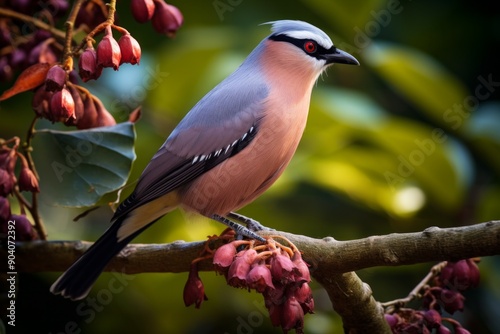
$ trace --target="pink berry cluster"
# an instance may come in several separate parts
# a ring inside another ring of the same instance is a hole
[[[465,297],[461,294],[466,290],[478,286],[480,277],[479,269],[477,265],[478,259],[466,259],[454,262],[449,260],[435,279],[432,286],[425,286],[422,299],[423,305],[423,309],[417,310],[406,308],[399,308],[396,312],[384,315],[394,333],[409,333],[466,334],[470,333],[456,320],[452,318],[444,316],[443,312],[453,315],[456,311],[463,311]],[[446,322],[449,326],[444,326]]]
[[[131,0],[131,5],[132,13],[136,21],[140,23],[144,23],[151,20],[153,28],[159,33],[164,34],[170,37],[174,37],[176,32],[183,23],[183,16],[179,9],[172,5],[168,4],[162,0]]]
[[[21,72],[9,93],[2,96],[1,100],[30,89],[35,92],[32,102],[32,106],[36,114],[53,122],[61,122],[69,126],[75,126],[79,129],[84,129],[117,124],[98,98],[79,85],[78,75],[83,82],[100,78],[103,68],[110,67],[116,70],[124,63],[139,64],[141,56],[141,49],[139,44],[126,29],[115,24],[117,18],[116,11],[112,11],[105,0],[85,0],[78,9],[74,18],[72,30],[88,34],[80,41],[75,40],[76,35],[71,35],[70,41],[64,31],[58,28],[65,25],[71,4],[66,0],[55,0],[45,1],[25,0],[23,1],[5,1],[6,9],[19,13],[19,15],[0,14],[0,81],[11,81],[17,71]],[[130,2],[133,15],[140,22],[152,21],[154,30],[172,37],[183,23],[182,13],[176,7],[166,3],[162,0],[135,0]],[[103,36],[94,50],[95,37],[103,32]],[[119,32],[121,36],[117,42],[113,36],[113,31]],[[78,69],[73,68],[74,58],[78,58]],[[42,30],[39,24],[44,24],[48,27]],[[30,16],[39,23],[32,22]],[[27,17],[24,22],[22,17]]]
[[[96,127],[109,126],[117,124],[114,119],[98,98],[91,94],[84,88],[78,85],[75,72],[71,67],[66,67],[62,64],[54,64],[48,71],[43,85],[36,89],[32,104],[34,110],[38,116],[46,118],[53,122],[61,122],[70,126],[75,126],[79,129],[87,129]],[[120,27],[114,27],[123,33],[118,42],[113,38],[111,26],[107,26],[103,37],[97,46],[97,52],[90,42],[80,56],[78,64],[80,78],[85,82],[94,79],[98,79],[102,72],[103,68],[110,67],[117,71],[122,63],[139,64],[141,55],[140,45],[126,30]]]
[[[12,214],[10,204],[7,197],[14,193],[14,190],[35,193],[39,193],[39,186],[37,177],[31,169],[25,156],[18,151],[20,140],[17,136],[11,139],[2,143],[0,147],[0,233],[7,234],[8,225],[11,225],[15,227],[17,241],[23,241],[37,239],[37,235],[33,227],[23,210],[20,215]],[[20,168],[17,177],[15,170],[19,160],[20,162]],[[9,224],[9,220],[15,222],[14,224]]]
[[[219,247],[213,254],[213,263],[217,272],[223,275],[230,286],[252,290],[262,294],[273,325],[281,327],[285,333],[294,329],[298,333],[303,333],[304,315],[314,311],[314,301],[309,283],[310,279],[309,267],[302,257],[301,253],[292,243],[287,240],[289,247],[276,242],[273,238],[269,238],[265,244],[254,241],[234,240]],[[194,304],[198,309],[202,302],[207,299],[196,266],[192,266],[184,291],[184,301],[187,306]]]

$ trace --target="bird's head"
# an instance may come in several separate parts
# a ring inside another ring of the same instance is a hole
[[[292,67],[306,67],[316,73],[321,73],[327,66],[335,63],[346,64],[359,65],[357,59],[345,51],[338,49],[324,32],[311,24],[302,21],[288,20],[282,20],[265,23],[272,25],[272,34],[268,37],[266,42],[267,46],[265,52],[272,53],[274,59],[281,60],[281,63]]]

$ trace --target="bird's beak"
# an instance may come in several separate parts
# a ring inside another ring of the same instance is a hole
[[[354,57],[350,54],[342,50],[335,48],[334,52],[325,55],[326,63],[327,64],[331,64],[335,63],[344,64],[359,65],[359,61]]]

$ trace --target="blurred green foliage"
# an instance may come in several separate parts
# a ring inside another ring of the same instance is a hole
[[[149,24],[140,25],[132,21],[126,2],[118,2],[119,24],[127,28],[141,44],[144,55],[140,67],[122,66],[116,74],[108,69],[102,79],[89,85],[119,121],[126,121],[128,112],[139,104],[143,104],[143,118],[137,125],[136,160],[130,180],[135,180],[178,121],[205,93],[236,68],[257,43],[268,34],[268,26],[257,26],[263,22],[281,19],[302,19],[322,28],[338,46],[358,57],[361,67],[335,65],[319,81],[313,94],[308,126],[296,156],[282,178],[265,194],[241,212],[277,229],[317,237],[331,236],[344,240],[394,232],[418,231],[433,225],[444,227],[475,223],[500,218],[500,121],[498,48],[500,40],[500,16],[493,2],[481,1],[329,1],[325,0],[293,1],[215,1],[175,2],[185,15],[185,24],[174,41],[155,34]],[[64,333],[276,333],[263,309],[261,296],[226,287],[223,279],[210,272],[202,275],[209,300],[199,310],[183,308],[182,290],[187,274],[143,274],[121,281],[119,292],[110,294],[108,286],[116,276],[103,273],[87,300],[75,303],[49,295],[48,288],[57,274],[21,275],[19,287],[18,329],[25,332],[36,324],[37,332]],[[466,310],[459,320],[473,333],[498,333],[500,310],[500,259],[486,257],[480,265],[482,285],[467,295]],[[46,206],[42,208],[50,239],[96,239],[107,226],[111,212],[106,207],[92,213],[76,224],[70,220],[81,211]],[[372,288],[376,299],[383,301],[405,296],[424,275],[432,264],[396,268],[372,268],[358,273]],[[198,240],[222,230],[220,225],[174,212],[137,238],[137,242],[170,242],[177,239]],[[32,115],[25,95],[2,104],[0,131],[3,137],[24,134]],[[306,317],[306,333],[341,333],[341,324],[324,292],[315,284],[316,314]],[[51,147],[34,147],[42,153]]]

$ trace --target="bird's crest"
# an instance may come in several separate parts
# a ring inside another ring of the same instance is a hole
[[[316,41],[320,45],[326,49],[330,49],[334,45],[328,35],[318,28],[306,22],[301,21],[297,20],[280,20],[263,23],[272,25],[271,30],[273,34],[271,35],[285,35],[297,39],[311,39]]]

